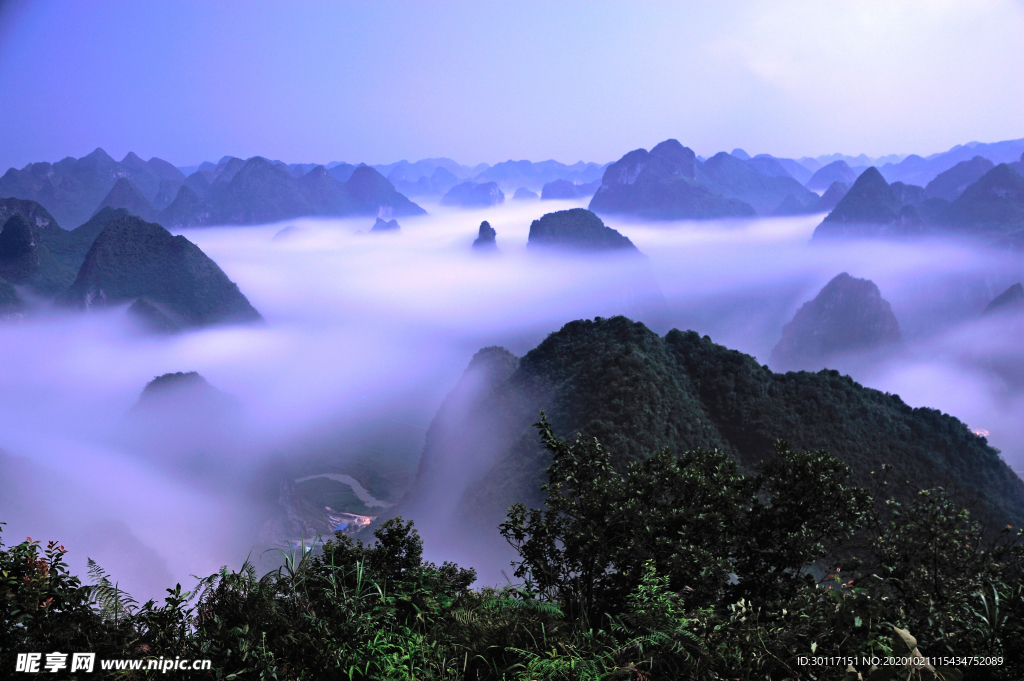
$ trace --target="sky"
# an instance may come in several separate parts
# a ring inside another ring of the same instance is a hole
[[[261,155],[290,162],[387,162],[445,155],[466,164],[516,159],[607,162],[672,136],[704,156],[735,148],[787,157],[833,153],[880,155],[937,152],[974,140],[987,142],[1024,137],[1024,0],[868,0],[846,3],[799,0],[704,2],[387,2],[93,2],[0,0],[0,168],[85,154],[99,146],[118,159],[129,151],[187,166],[226,155]]]

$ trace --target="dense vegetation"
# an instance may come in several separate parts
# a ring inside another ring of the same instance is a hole
[[[845,663],[810,666],[799,659],[812,656],[967,655],[999,659],[998,664],[945,667],[859,669],[868,678],[961,679],[1019,679],[1024,671],[1024,651],[1016,643],[1024,632],[1020,533],[1009,529],[994,541],[984,542],[979,526],[941,488],[915,492],[912,503],[873,503],[868,491],[848,485],[849,468],[824,451],[798,452],[778,441],[774,457],[746,476],[724,451],[696,449],[677,458],[664,449],[619,471],[599,441],[578,437],[569,443],[556,437],[542,414],[540,436],[551,457],[544,509],[513,506],[499,530],[517,550],[516,584],[472,591],[473,572],[448,563],[439,566],[422,561],[422,543],[412,525],[396,518],[380,525],[370,546],[340,533],[322,545],[285,552],[282,567],[259,578],[250,562],[199,580],[193,589],[170,588],[163,603],[135,604],[97,565],[90,568],[91,587],[67,572],[62,545],[31,540],[0,550],[0,668],[12,671],[16,652],[94,651],[99,659],[212,659],[211,672],[190,672],[192,679],[858,679]],[[145,672],[101,671],[85,677],[142,678]],[[879,471],[875,492],[887,490],[885,471]]]
[[[196,246],[181,235],[174,236],[158,224],[148,223],[134,215],[110,220],[94,240],[72,285],[55,299],[58,305],[82,308],[91,306],[114,305],[142,297],[160,305],[182,325],[199,325],[224,322],[248,322],[262,319],[238,288],[215,263]]]
[[[14,213],[3,225],[0,231],[0,276],[12,284],[27,285],[44,294],[54,294],[66,288],[74,279],[74,272],[57,261],[42,240],[41,235],[43,231],[35,221],[31,221],[20,213]],[[55,232],[59,228],[52,228]]]
[[[564,438],[578,433],[598,439],[610,450],[617,471],[667,446],[676,455],[696,449],[720,449],[730,454],[744,473],[753,473],[758,463],[772,454],[774,441],[785,438],[796,450],[826,450],[850,467],[853,483],[867,487],[883,465],[892,465],[894,477],[924,487],[943,486],[973,501],[972,514],[990,529],[1024,524],[1024,484],[990,445],[956,418],[930,408],[912,408],[897,396],[867,388],[834,371],[775,373],[752,357],[716,344],[708,336],[674,330],[663,336],[623,317],[570,322],[518,360],[491,351],[480,358],[500,365],[480,386],[463,400],[467,406],[441,407],[428,435],[421,468],[425,473],[445,461],[445,452],[460,446],[459,433],[475,445],[487,467],[467,492],[461,517],[484,519],[487,530],[501,522],[509,505],[518,502],[539,505],[538,491],[551,457],[538,443],[531,426],[540,410],[545,410],[556,434]]]

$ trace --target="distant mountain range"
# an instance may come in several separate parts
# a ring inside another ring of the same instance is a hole
[[[629,199],[613,181],[602,193],[608,169],[615,164],[617,171],[641,159],[634,151],[612,164],[515,161],[467,166],[445,157],[367,166],[336,161],[325,165],[225,156],[217,162],[177,168],[157,157],[144,161],[132,152],[117,162],[100,148],[79,159],[69,157],[55,163],[32,163],[20,169],[10,168],[0,179],[0,197],[35,200],[63,225],[80,225],[105,206],[120,208],[169,227],[188,227],[212,224],[249,224],[306,216],[378,215],[387,218],[416,214],[420,208],[406,197],[442,197],[460,183],[495,184],[500,191],[523,198],[531,191],[547,198],[581,198],[603,194],[591,207],[598,211],[631,214],[650,219],[705,219],[759,215],[792,215],[827,211],[814,195],[839,182],[848,186],[867,168],[874,165],[888,182],[923,187],[965,161],[970,165],[929,190],[925,198],[955,199],[949,193],[962,191],[964,180],[985,163],[1023,165],[1024,139],[990,143],[968,143],[931,156],[887,156],[875,158],[836,154],[795,159],[759,154],[752,157],[741,149],[690,160],[651,150],[651,154],[680,165],[678,172],[657,166],[644,173],[639,189],[628,188]],[[354,189],[348,183],[359,167],[373,169],[362,171]]]
[[[927,234],[947,234],[982,238],[1000,244],[1014,244],[1024,238],[1024,154],[1021,161],[993,166],[985,159],[978,157],[960,163],[936,177],[924,188],[899,182],[889,184],[878,169],[872,167],[862,173],[850,189],[814,232],[814,239],[838,237],[906,237]]]
[[[685,219],[712,219],[770,214],[785,201],[795,201],[801,206],[811,206],[820,198],[792,177],[781,164],[769,158],[745,159],[722,152],[703,162],[697,159],[693,151],[672,138],[657,145],[649,152],[643,149],[634,150],[606,168],[601,184],[588,207],[598,214],[623,214],[658,220]]]
[[[447,191],[441,199],[439,204],[449,206],[457,206],[465,208],[477,208],[498,205],[504,202],[505,196],[495,181],[479,183],[468,181],[456,185]]]
[[[573,184],[585,184],[599,181],[604,165],[582,162],[565,164],[552,160],[538,162],[510,160],[493,165],[482,163],[475,166],[461,165],[450,158],[426,158],[415,162],[404,160],[395,163],[370,165],[393,184],[397,190],[408,196],[440,196],[460,182],[472,181],[478,184],[494,182],[504,191],[513,192],[522,186],[539,192],[545,184],[558,180],[565,180]],[[299,179],[319,164],[288,164],[275,160],[268,161]],[[211,172],[234,158],[226,156],[215,164],[207,162],[200,165],[179,168],[187,176],[199,171]],[[324,167],[342,181],[348,180],[345,171],[349,172],[356,166],[343,162],[331,162]]]
[[[95,213],[120,179],[127,179],[156,211],[173,199],[173,193],[187,178],[182,172],[167,162],[157,158],[144,161],[133,153],[129,153],[118,163],[100,148],[79,159],[68,157],[56,163],[32,163],[19,170],[11,168],[0,179],[0,196],[34,200],[46,208],[63,225],[80,225]]]
[[[104,208],[124,208],[141,218],[170,227],[191,227],[216,224],[257,224],[305,216],[325,215],[334,216],[361,215],[392,217],[422,214],[426,212],[395,189],[394,185],[372,167],[339,164],[332,167],[314,166],[296,176],[300,166],[291,170],[283,164],[256,157],[244,160],[227,156],[217,164],[204,163],[188,176],[164,161],[154,158],[146,163],[130,152],[121,162],[114,161],[101,148],[80,159],[67,158],[55,164],[35,163],[20,170],[10,169],[0,179],[0,196],[37,201],[61,224],[80,225]]]
[[[1018,162],[1024,152],[1024,138],[993,143],[983,143],[973,142],[963,145],[957,145],[948,151],[924,157],[913,155],[908,156],[897,163],[885,163],[877,167],[888,182],[901,181],[908,184],[925,185],[942,172],[951,168],[962,161],[968,161],[978,156],[989,160],[994,164]]]

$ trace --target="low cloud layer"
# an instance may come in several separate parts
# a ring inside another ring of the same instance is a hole
[[[309,456],[341,473],[346,461],[388,456],[414,468],[429,421],[478,348],[501,344],[520,356],[569,320],[624,312],[644,317],[632,287],[652,274],[668,302],[669,319],[644,319],[662,334],[670,326],[694,330],[765,362],[795,311],[840,271],[876,282],[901,324],[906,351],[880,365],[850,357],[838,366],[866,385],[898,394],[909,404],[946,410],[988,436],[1014,468],[1024,468],[1024,442],[1016,427],[1024,413],[1020,319],[980,316],[987,301],[1024,276],[1020,256],[949,242],[810,244],[808,239],[821,216],[772,220],[647,225],[607,219],[648,257],[641,268],[630,258],[540,253],[525,246],[531,220],[575,202],[510,203],[474,212],[426,206],[431,215],[402,220],[399,234],[367,234],[373,220],[301,220],[253,228],[216,228],[183,232],[220,265],[267,320],[266,326],[218,328],[165,338],[140,337],[119,309],[81,315],[41,311],[0,325],[0,344],[8,358],[0,378],[0,467],[5,480],[0,503],[6,545],[29,536],[63,541],[80,575],[88,554],[138,597],[159,596],[165,586],[239,562],[254,548],[275,492],[265,490],[267,471],[284,470]],[[183,444],[180,454],[125,436],[130,411],[148,380],[163,373],[195,370],[238,401],[234,439]],[[497,231],[498,254],[474,253],[471,244],[485,218]],[[281,239],[272,236],[290,224],[297,228]],[[303,476],[329,471],[306,467]]]

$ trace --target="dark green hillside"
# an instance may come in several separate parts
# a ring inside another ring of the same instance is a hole
[[[585,438],[597,437],[610,452],[618,470],[666,446],[678,454],[696,448],[723,448],[747,471],[771,454],[774,440],[786,439],[794,450],[826,449],[851,467],[854,484],[871,485],[872,473],[888,463],[897,476],[925,485],[941,484],[962,489],[968,497],[980,497],[974,515],[997,526],[1024,521],[1024,484],[989,445],[955,418],[927,408],[910,408],[897,396],[866,388],[833,371],[774,373],[751,357],[725,348],[693,332],[672,331],[661,338],[641,324],[619,317],[569,323],[522,358],[517,369],[502,384],[484,389],[475,408],[484,413],[503,414],[504,423],[491,429],[501,441],[485,446],[498,452],[490,472],[466,492],[467,518],[479,513],[488,523],[500,519],[510,502],[538,503],[537,490],[548,461],[531,426],[542,408],[560,437],[580,432]],[[444,457],[444,450],[434,451],[428,442],[423,461]]]
[[[24,303],[14,287],[10,282],[4,279],[0,279],[0,316],[19,311],[23,307]]]
[[[194,326],[217,323],[254,321],[262,319],[235,284],[230,281],[221,269],[196,246],[182,236],[173,236],[163,227],[133,216],[112,220],[95,239],[73,284],[55,300],[60,305],[85,309],[93,306],[118,305],[140,298],[146,298],[181,325]]]
[[[95,239],[108,223],[115,219],[133,217],[132,213],[124,208],[112,208],[108,206],[102,209],[86,222],[68,233],[63,230],[40,230],[40,239],[56,260],[64,266],[70,269],[72,273],[76,273],[81,266],[90,247]]]
[[[14,213],[4,224],[0,232],[0,277],[15,285],[28,285],[42,295],[52,295],[64,289],[74,278],[74,271],[58,262],[40,237],[43,231],[51,231],[59,235],[67,234],[55,226],[42,229],[19,213]]]
[[[42,205],[35,201],[12,198],[0,199],[0,225],[6,223],[9,218],[15,214],[20,214],[43,232],[50,231],[63,231],[53,217]]]

